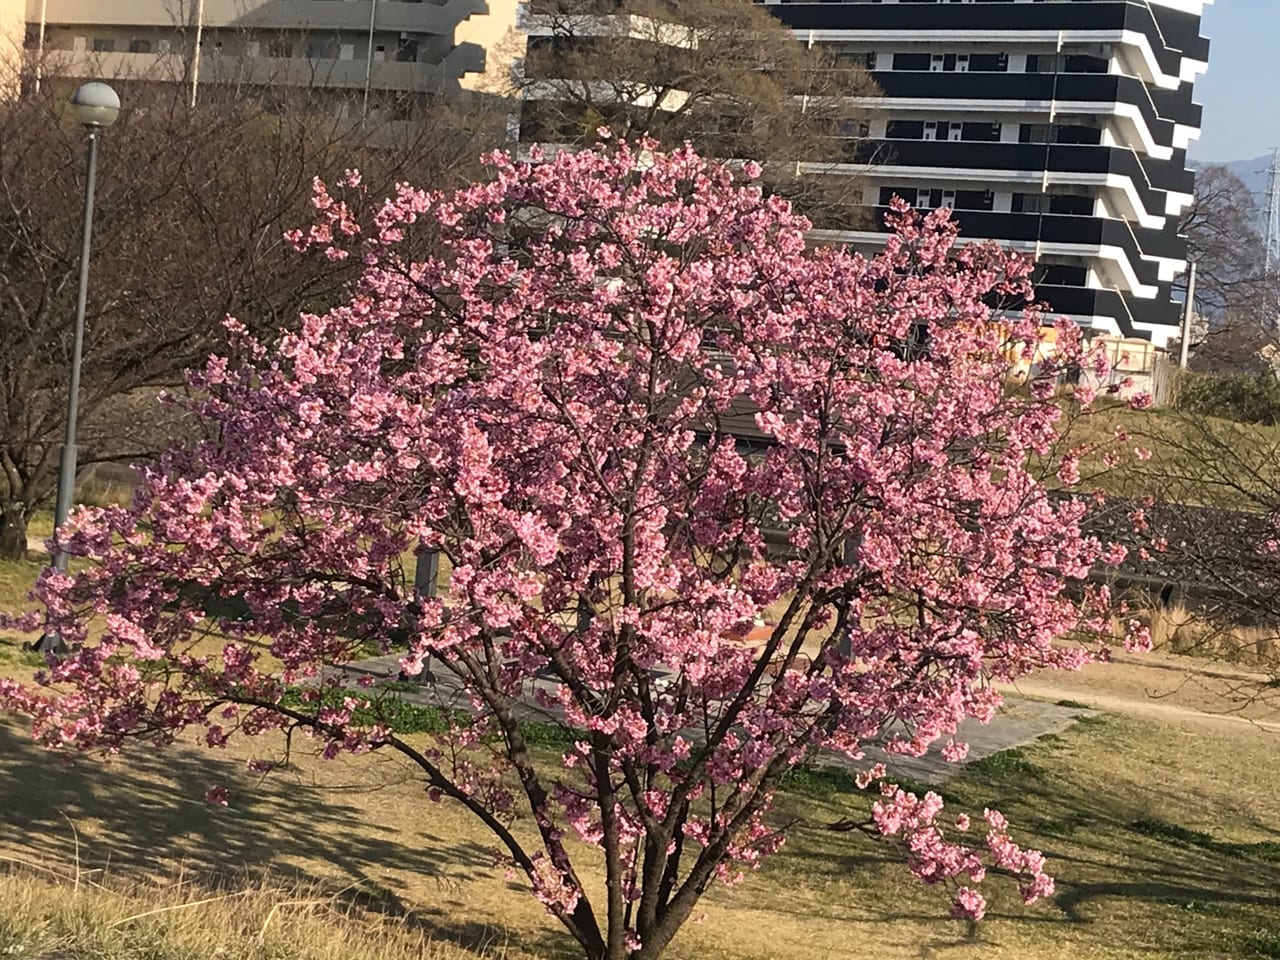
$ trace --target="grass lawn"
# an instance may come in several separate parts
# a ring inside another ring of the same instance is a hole
[[[672,951],[677,958],[1014,958],[1280,957],[1280,815],[1275,738],[1245,724],[1195,725],[1109,717],[1083,722],[1057,738],[977,763],[943,788],[957,810],[999,806],[1014,822],[1016,839],[1044,847],[1059,883],[1053,902],[1024,909],[999,880],[989,921],[975,927],[948,919],[945,892],[920,887],[893,852],[859,836],[830,833],[821,824],[864,809],[868,799],[852,789],[843,773],[796,776],[782,800],[780,816],[805,818],[784,850],[738,889],[716,889],[705,901],[705,918],[686,928]],[[295,753],[293,766],[262,779],[244,769],[248,757],[272,755],[278,743],[241,743],[217,754],[186,748],[61,767],[42,756],[13,724],[0,726],[0,856],[35,862],[110,885],[174,876],[178,863],[190,883],[245,889],[250,919],[263,914],[262,870],[273,872],[269,887],[345,893],[332,902],[396,916],[400,927],[439,946],[520,958],[574,956],[535,902],[493,862],[490,839],[457,809],[428,802],[414,773],[395,759],[374,756],[326,763]],[[76,906],[61,883],[56,896],[0,895],[0,952],[15,926],[36,929],[11,956],[34,958],[75,940]],[[77,955],[118,960],[175,960],[192,956],[179,923],[172,949],[131,952],[122,946]],[[172,906],[173,891],[130,891],[129,911]],[[211,809],[199,799],[209,783],[230,784],[232,807]],[[383,953],[353,952],[342,956],[400,958],[404,945],[377,932]],[[295,956],[337,957],[312,930]],[[5,879],[8,890],[44,887],[45,881],[25,873]],[[306,921],[351,930],[328,909]],[[348,922],[364,930],[372,921],[362,912]],[[237,928],[256,930],[260,920],[244,919]]]
[[[1087,415],[1075,417],[1052,461],[1076,444],[1096,444],[1098,449],[1080,463],[1084,489],[1100,488],[1112,495],[1139,498],[1147,496],[1191,504],[1248,510],[1257,509],[1249,494],[1272,495],[1274,490],[1276,456],[1280,451],[1280,428],[1240,423],[1209,417],[1195,417],[1166,410],[1134,410],[1118,403],[1102,403]],[[1122,456],[1119,465],[1107,468],[1101,458],[1109,452]],[[1123,445],[1112,442],[1118,428],[1130,437]],[[1132,454],[1140,447],[1151,452],[1149,460],[1139,460]]]

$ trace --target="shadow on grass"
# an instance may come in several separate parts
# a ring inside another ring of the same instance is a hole
[[[355,907],[380,912],[426,930],[432,939],[447,940],[474,951],[502,945],[507,934],[501,926],[457,921],[464,912],[463,883],[479,877],[491,877],[496,868],[492,847],[433,831],[432,814],[439,807],[427,801],[405,803],[405,790],[390,800],[381,823],[376,815],[381,788],[405,782],[404,771],[370,756],[351,766],[352,782],[320,785],[288,768],[264,777],[248,772],[243,762],[207,751],[175,746],[159,752],[134,751],[126,759],[102,760],[86,757],[67,767],[35,745],[16,724],[0,722],[0,858],[78,864],[88,877],[99,869],[119,878],[169,876],[179,862],[184,875],[208,886],[235,885],[262,871],[330,889],[346,887],[340,898]],[[410,895],[392,872],[426,878],[434,896]],[[233,797],[227,808],[205,804],[204,792],[212,784],[226,785]],[[540,956],[561,954],[565,945],[548,929],[545,943],[535,945]],[[354,800],[361,794],[370,795],[364,807]]]
[[[1152,817],[1151,808],[1176,809],[1185,798],[1160,796],[1123,774],[1123,728],[1095,718],[1043,743],[998,754],[972,763],[945,785],[948,810],[978,815],[988,806],[1007,814],[1015,841],[1043,850],[1058,886],[1052,902],[1025,910],[1018,903],[1012,879],[992,877],[983,892],[995,895],[987,918],[1016,924],[1029,936],[1057,940],[1064,936],[1099,947],[1111,942],[1107,928],[1116,929],[1134,915],[1162,917],[1137,935],[1160,943],[1159,949],[1185,949],[1200,955],[1255,956],[1248,944],[1271,932],[1280,943],[1280,847],[1274,825],[1254,821],[1251,827],[1268,839],[1246,843]],[[970,929],[944,920],[948,907],[946,891],[912,889],[902,855],[881,843],[856,835],[825,832],[819,823],[867,810],[874,797],[841,788],[804,791],[803,798],[819,805],[806,826],[794,833],[777,864],[767,864],[763,873],[782,889],[850,886],[846,907],[835,900],[798,896],[786,908],[802,923],[827,923],[850,919],[925,922],[938,932],[921,955],[934,957],[952,948],[981,947],[990,932],[984,924]],[[1115,791],[1093,789],[1073,777],[1072,746],[1092,738],[1117,747]],[[785,858],[785,877],[773,873]],[[917,793],[928,785],[903,784]]]

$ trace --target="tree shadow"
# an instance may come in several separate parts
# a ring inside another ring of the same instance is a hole
[[[1009,762],[965,769],[946,783],[949,809],[977,814],[989,806],[1009,816],[1014,841],[1043,850],[1058,889],[1051,901],[1028,911],[1018,905],[1013,880],[993,877],[982,892],[993,897],[987,921],[1005,921],[1052,938],[1094,936],[1083,932],[1097,922],[1105,932],[1111,914],[1204,917],[1204,922],[1172,922],[1145,932],[1159,940],[1182,940],[1186,949],[1210,949],[1212,938],[1273,925],[1280,916],[1280,834],[1272,818],[1242,800],[1222,820],[1234,826],[1199,830],[1151,816],[1151,810],[1201,809],[1224,791],[1193,798],[1121,773],[1102,791],[1073,778],[1071,765],[1051,758],[1074,737],[1091,735],[1088,728],[1076,728],[1071,734],[1014,754]],[[848,897],[849,907],[799,896],[786,910],[803,922],[826,924],[857,919],[880,923],[913,922],[936,925],[937,937],[921,938],[921,956],[943,956],[954,950],[980,948],[996,932],[985,924],[966,931],[947,918],[946,892],[923,890],[907,897],[885,895],[884,890],[901,890],[909,875],[902,855],[886,845],[856,834],[833,834],[811,819],[785,847],[785,878],[775,873],[773,881],[785,890],[801,877],[806,887],[819,889],[857,875],[864,892]],[[837,813],[855,819],[874,797],[846,792],[828,799]],[[1255,839],[1244,843],[1235,839],[1234,829],[1247,829]],[[977,830],[971,841],[982,843]]]
[[[359,781],[322,785],[289,768],[264,777],[247,771],[244,762],[177,745],[163,751],[131,753],[127,760],[84,757],[69,765],[60,763],[13,725],[0,723],[0,849],[12,858],[78,864],[82,870],[109,870],[114,876],[154,876],[180,862],[184,870],[210,884],[243,880],[246,873],[269,870],[290,875],[300,882],[333,883],[333,876],[322,877],[294,865],[300,863],[322,864],[352,884],[350,897],[403,914],[411,913],[390,875],[396,871],[434,880],[442,900],[458,898],[457,884],[492,872],[495,860],[488,846],[432,833],[429,817],[435,806],[424,798],[420,806],[401,806],[380,823],[353,799],[361,792],[374,794],[404,773],[369,757]],[[226,785],[234,800],[227,808],[204,803],[204,792],[212,784]],[[405,831],[404,817],[421,810],[424,822]]]

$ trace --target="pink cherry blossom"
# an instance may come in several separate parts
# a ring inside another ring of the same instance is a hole
[[[204,796],[205,802],[212,805],[228,806],[230,798],[228,790],[224,786],[217,785],[209,787]]]
[[[58,534],[75,574],[44,573],[34,593],[72,650],[32,685],[0,679],[0,707],[28,718],[37,741],[59,754],[165,747],[192,728],[208,746],[284,730],[310,736],[322,757],[393,751],[420,770],[427,799],[458,804],[492,834],[502,858],[590,956],[650,960],[662,954],[711,882],[738,883],[785,842],[771,809],[787,772],[810,758],[839,755],[882,789],[861,829],[897,847],[914,876],[953,889],[957,915],[979,919],[990,866],[1017,875],[1028,902],[1052,891],[1042,856],[1014,845],[1004,818],[989,810],[981,839],[932,792],[920,797],[885,782],[863,748],[887,737],[889,751],[920,756],[940,741],[957,762],[966,748],[952,739],[962,720],[990,721],[1001,702],[991,683],[1106,656],[1100,592],[1074,589],[1105,553],[1080,527],[1086,504],[1052,495],[1039,468],[1061,444],[1063,373],[1107,366],[1067,320],[1055,324],[1055,354],[1036,366],[1029,389],[1008,389],[1010,342],[1034,349],[1045,321],[1034,308],[995,324],[989,303],[1031,300],[1031,263],[990,244],[960,244],[950,216],[894,207],[886,250],[874,258],[808,244],[809,222],[751,180],[692,151],[608,140],[595,149],[525,160],[494,154],[489,179],[449,195],[401,185],[367,220],[356,223],[358,174],[315,192],[316,223],[288,241],[365,265],[348,299],[262,343],[228,320],[231,350],[190,373],[190,408],[205,428],[142,469],[143,481],[129,507],[82,508]],[[341,668],[373,648],[449,678],[455,707],[429,741],[397,735],[376,688],[343,682]],[[408,556],[438,550],[452,571],[438,598],[417,597]],[[566,728],[562,762],[548,767],[525,741],[530,715]],[[1060,482],[1079,483],[1079,451],[1061,462]],[[430,237],[419,259],[409,253],[409,235]]]

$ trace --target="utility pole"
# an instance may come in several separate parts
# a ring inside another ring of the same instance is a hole
[[[375,34],[377,14],[377,0],[371,0],[370,9],[366,62],[362,103],[362,121],[368,119],[371,81],[372,81],[373,60],[375,51]]]
[[[202,53],[204,10],[204,0],[196,0],[194,13],[195,23],[194,41],[192,54],[190,107],[193,108],[197,105],[200,65]]]
[[[1179,369],[1186,369],[1188,362],[1189,349],[1194,311],[1194,304],[1196,281],[1196,262],[1192,261],[1189,265],[1187,287],[1181,335]]]
[[[1264,268],[1266,276],[1270,277],[1276,272],[1277,264],[1280,259],[1280,148],[1275,148],[1268,172],[1268,185],[1265,196],[1266,202],[1266,223],[1264,257]]]

